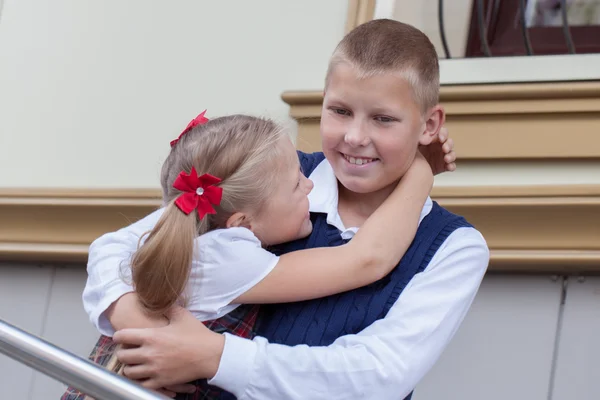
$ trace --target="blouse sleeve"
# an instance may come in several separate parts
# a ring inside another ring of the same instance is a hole
[[[230,228],[213,231],[199,237],[196,242],[196,252],[192,266],[188,286],[188,308],[193,311],[199,311],[203,314],[213,314],[222,315],[232,310],[226,308],[238,297],[253,287],[270,273],[279,261],[279,257],[262,248],[261,243],[251,231],[245,228]]]
[[[86,284],[82,295],[83,305],[92,323],[103,335],[111,336],[115,333],[105,313],[109,306],[125,294],[134,291],[131,284],[130,259],[137,249],[140,239],[155,226],[163,212],[163,208],[132,224],[115,232],[105,234],[93,241],[89,249],[87,268],[88,275]]]

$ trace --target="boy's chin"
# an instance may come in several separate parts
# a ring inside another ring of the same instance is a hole
[[[337,179],[338,181],[344,189],[350,192],[358,194],[367,194],[377,192],[390,185],[383,185],[376,180],[372,178],[368,179],[351,177],[342,177]]]
[[[343,176],[337,178],[341,187],[339,189],[358,194],[366,194],[378,192],[387,188],[396,187],[400,178],[392,179],[388,177],[381,176],[365,178],[350,177],[341,175]]]

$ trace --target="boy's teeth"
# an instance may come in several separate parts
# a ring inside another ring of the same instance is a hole
[[[356,158],[348,156],[346,156],[347,161],[352,164],[361,165],[366,164],[372,161],[372,159],[366,159]]]

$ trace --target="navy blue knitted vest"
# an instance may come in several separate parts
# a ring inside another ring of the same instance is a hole
[[[329,345],[342,335],[357,333],[377,320],[383,318],[398,298],[401,292],[415,274],[424,270],[440,246],[454,229],[470,226],[463,218],[450,213],[434,202],[432,210],[421,222],[413,242],[398,266],[387,276],[381,280],[365,287],[320,299],[315,300],[277,305],[261,306],[260,321],[256,327],[256,333],[266,338],[271,342],[289,345],[304,344],[316,346]],[[326,223],[326,214],[312,213],[313,231],[309,237],[269,249],[277,254],[313,247],[337,246],[347,242],[342,239],[338,229]],[[303,172],[308,177],[324,159],[323,153],[306,154],[298,152]],[[226,399],[236,399],[232,394],[222,391],[213,398]],[[240,306],[240,310],[247,306]]]
[[[389,275],[379,281],[365,287],[320,299],[278,305],[262,306],[260,321],[257,327],[257,334],[267,338],[270,342],[288,345],[306,344],[313,346],[327,346],[341,336],[359,332],[377,320],[385,316],[413,276],[426,268],[433,256],[449,235],[458,228],[472,226],[462,217],[452,214],[434,202],[431,212],[420,223],[414,240],[399,264]],[[336,246],[345,243],[340,234],[339,230],[326,222],[326,215],[321,213],[312,213],[313,232],[309,237],[280,246],[273,250],[278,254],[306,248]],[[308,176],[325,157],[321,153],[307,154],[299,153],[304,174]]]

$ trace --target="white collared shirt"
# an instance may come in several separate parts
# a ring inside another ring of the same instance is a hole
[[[194,239],[195,250],[185,290],[186,308],[200,321],[215,320],[229,313],[240,305],[231,303],[267,276],[278,263],[279,257],[262,248],[261,242],[250,230],[242,227],[234,227],[226,229],[219,229],[208,232]],[[93,324],[103,335],[110,336],[114,335],[114,329],[106,316],[106,312],[110,305],[124,295],[135,290],[131,284],[131,256],[136,250],[141,239],[147,238],[146,233],[152,230],[162,215],[164,209],[160,209],[140,220],[115,232],[106,234],[95,240],[90,247],[87,266],[88,278],[82,296],[84,308]]]
[[[351,239],[358,232],[358,227],[352,227],[346,228],[338,212],[338,182],[330,163],[325,159],[316,167],[309,177],[313,182],[314,188],[308,195],[310,206],[310,212],[323,213],[327,215],[326,220],[328,224],[337,228],[340,232],[342,239]],[[428,215],[432,208],[432,200],[428,197],[421,212],[419,223]]]
[[[465,227],[457,229],[446,239],[424,271],[414,276],[385,317],[357,334],[340,337],[332,344],[326,347],[290,346],[272,344],[260,337],[250,340],[226,334],[225,346],[217,374],[209,382],[234,394],[239,400],[254,399],[402,399],[409,394],[437,360],[461,324],[476,294],[489,262],[489,252],[485,240],[477,230]],[[314,188],[309,198],[311,211],[327,213],[327,222],[341,230],[343,238],[351,238],[358,228],[345,228],[338,213],[337,181],[329,162],[325,159],[310,175]],[[431,211],[432,203],[428,198],[421,214],[421,220]]]

